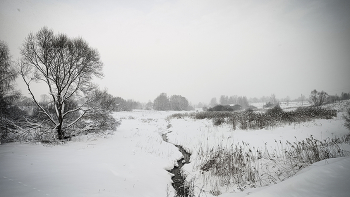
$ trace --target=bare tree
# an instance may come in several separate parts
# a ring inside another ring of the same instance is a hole
[[[20,62],[21,75],[33,100],[43,113],[53,125],[53,129],[56,130],[58,139],[64,139],[65,135],[64,130],[73,125],[84,116],[89,109],[82,103],[77,108],[69,110],[65,110],[65,104],[70,98],[84,95],[92,86],[91,81],[94,76],[98,77],[102,77],[102,64],[97,50],[90,48],[88,44],[81,38],[76,38],[72,39],[63,34],[55,35],[53,31],[45,27],[35,34],[29,34],[25,41],[21,50],[22,58]],[[32,81],[44,83],[48,88],[48,93],[53,103],[55,110],[54,115],[50,113],[41,106],[32,91],[31,84]],[[81,115],[76,119],[69,122],[66,121],[67,114],[79,111]]]
[[[325,103],[328,96],[328,94],[327,93],[323,91],[319,92],[317,90],[313,90],[310,95],[310,100],[314,106],[320,106],[324,104]]]

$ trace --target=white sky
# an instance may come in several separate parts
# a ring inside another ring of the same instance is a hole
[[[113,95],[142,102],[152,101],[162,92],[172,95],[176,94],[184,96],[192,103],[204,102],[208,103],[212,97],[238,95],[250,97],[268,96],[274,94],[279,98],[289,97],[296,98],[302,94],[308,96],[313,89],[322,90],[332,94],[350,91],[350,1],[327,0],[321,1],[304,0],[300,1],[249,1],[217,0],[213,1],[161,0],[77,1],[56,1],[52,0],[30,1],[0,0],[0,39],[8,44],[14,60],[20,57],[19,50],[26,36],[31,32],[38,32],[44,25],[58,33],[64,33],[71,37],[81,37],[100,52],[101,59],[104,64],[104,79],[97,81],[102,88],[106,88]],[[25,90],[22,82],[17,87]],[[40,92],[44,88],[38,87],[36,91]]]

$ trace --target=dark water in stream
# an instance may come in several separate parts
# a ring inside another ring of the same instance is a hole
[[[174,168],[168,171],[173,174],[175,175],[172,177],[172,181],[173,181],[172,185],[176,191],[176,196],[180,196],[182,197],[189,196],[189,188],[185,185],[185,181],[186,177],[181,174],[181,169],[183,166],[184,165],[190,163],[190,158],[191,154],[186,151],[183,147],[179,145],[175,145],[183,155],[183,156],[184,157],[177,161],[178,166],[174,166]],[[168,142],[168,140],[166,134],[162,134],[162,137],[164,141]]]

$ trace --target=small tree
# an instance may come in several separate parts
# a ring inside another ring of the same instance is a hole
[[[45,27],[35,34],[29,34],[25,41],[21,50],[22,59],[20,61],[21,75],[33,100],[40,110],[52,124],[57,133],[58,139],[64,139],[65,135],[65,129],[71,127],[85,115],[89,108],[82,103],[74,109],[65,111],[65,102],[74,96],[77,97],[82,96],[90,90],[92,86],[91,81],[94,76],[98,77],[102,77],[102,64],[97,50],[90,48],[88,44],[81,38],[76,38],[72,39],[63,34],[55,35],[53,31]],[[32,91],[31,86],[31,81],[38,82],[42,82],[47,86],[55,111],[54,115],[51,114],[40,105]],[[66,121],[67,114],[79,111],[81,115],[76,119],[72,121]]]
[[[312,91],[309,98],[310,98],[310,102],[315,106],[320,106],[324,104],[325,103],[328,96],[328,94],[327,93],[323,91],[319,92],[316,89]]]

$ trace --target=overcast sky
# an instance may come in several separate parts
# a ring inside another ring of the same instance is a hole
[[[274,94],[279,98],[289,97],[296,98],[303,94],[308,96],[313,89],[322,90],[332,94],[350,91],[350,1],[325,0],[310,1],[312,0],[288,1],[281,0],[269,1],[197,0],[152,0],[86,1],[22,0],[0,0],[0,40],[7,42],[14,61],[20,57],[19,49],[30,32],[37,33],[44,25],[58,33],[64,33],[71,37],[81,37],[99,51],[103,64],[105,77],[98,81],[101,88],[106,88],[113,95],[142,102],[152,101],[162,92],[172,95],[182,95],[195,104],[199,102],[209,103],[210,99],[222,95],[235,95],[251,97],[267,96]],[[18,88],[23,89],[23,84],[19,84]]]

